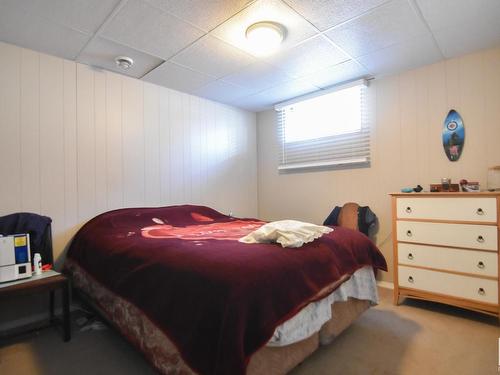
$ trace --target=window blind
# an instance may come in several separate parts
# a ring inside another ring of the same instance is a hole
[[[365,101],[367,81],[362,80],[319,93],[315,93],[294,99],[276,106],[278,126],[278,134],[280,143],[279,170],[287,170],[324,167],[337,168],[360,166],[368,166],[370,162],[370,130],[367,118]]]

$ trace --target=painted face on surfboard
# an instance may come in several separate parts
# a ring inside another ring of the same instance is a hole
[[[458,112],[452,109],[450,110],[445,119],[443,126],[443,131],[442,135],[443,147],[446,155],[450,161],[457,161],[460,157],[463,150],[465,138],[465,130],[462,118],[458,113]]]

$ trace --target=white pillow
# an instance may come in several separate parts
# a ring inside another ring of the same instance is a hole
[[[325,234],[333,231],[333,229],[325,226],[320,226],[310,223],[292,220],[282,220],[268,223],[258,229],[239,239],[239,242],[248,243],[269,243],[276,242],[282,245],[282,247],[287,247],[296,248],[301,246],[305,243],[309,243]]]

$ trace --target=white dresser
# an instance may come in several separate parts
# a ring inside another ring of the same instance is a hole
[[[394,304],[398,303],[401,296],[435,301],[462,307],[500,317],[499,302],[499,237],[500,193],[396,193],[392,195],[394,266]]]

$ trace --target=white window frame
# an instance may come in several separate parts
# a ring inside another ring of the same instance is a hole
[[[370,128],[366,116],[365,92],[369,80],[361,79],[295,98],[275,105],[277,117],[280,146],[280,156],[278,171],[289,171],[301,169],[318,168],[338,169],[362,167],[370,166],[371,153],[370,148]],[[320,138],[286,143],[285,138],[285,118],[284,109],[290,105],[345,89],[351,88],[356,86],[361,86],[361,127],[360,131]]]

